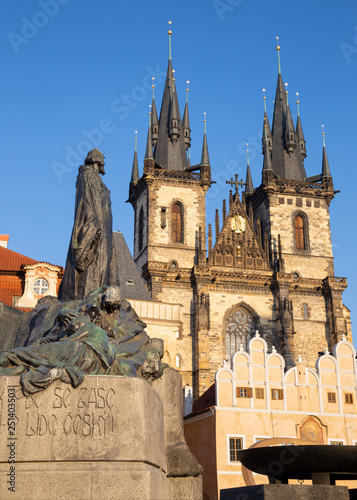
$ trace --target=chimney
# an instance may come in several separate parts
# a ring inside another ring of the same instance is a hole
[[[3,248],[7,248],[9,237],[9,235],[0,235],[0,246],[5,247]]]

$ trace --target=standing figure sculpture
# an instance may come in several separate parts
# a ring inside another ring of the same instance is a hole
[[[63,301],[83,299],[89,292],[103,285],[119,285],[118,271],[115,250],[113,245],[112,218],[110,192],[101,179],[101,175],[105,175],[103,154],[97,149],[92,149],[88,154],[85,160],[85,164],[79,168],[76,185],[75,219],[66,262],[65,273],[59,291],[59,299]]]

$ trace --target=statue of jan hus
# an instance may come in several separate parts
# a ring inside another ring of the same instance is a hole
[[[105,175],[104,164],[104,155],[96,148],[89,152],[85,160],[85,165],[81,166],[77,177],[76,186],[75,218],[66,263],[64,276],[59,291],[59,299],[63,301],[84,299],[88,293],[102,285],[119,285],[118,269],[115,250],[113,245],[112,224],[112,217],[110,192],[102,181],[101,175]]]

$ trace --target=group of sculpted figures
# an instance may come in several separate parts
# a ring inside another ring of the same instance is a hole
[[[76,387],[83,381],[85,375],[104,375],[139,376],[149,380],[159,378],[167,365],[161,362],[163,355],[163,343],[161,339],[150,339],[144,330],[146,326],[139,318],[127,300],[123,299],[118,283],[118,272],[115,250],[112,243],[112,218],[110,193],[100,177],[104,174],[104,156],[97,148],[88,153],[84,166],[80,166],[76,187],[75,220],[68,252],[65,272],[59,291],[59,298],[47,297],[41,298],[35,309],[27,314],[20,327],[14,349],[0,351],[0,375],[21,375],[20,381],[23,393],[27,395],[43,390],[57,379]]]

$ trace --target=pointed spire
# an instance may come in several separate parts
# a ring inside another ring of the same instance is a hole
[[[206,131],[206,113],[204,113],[204,132],[203,143],[201,161],[201,166],[210,166],[210,163],[208,149]]]
[[[306,150],[306,141],[305,141],[302,127],[300,118],[299,101],[299,94],[298,92],[296,93],[297,97],[297,115],[296,132],[297,140],[303,159],[307,157]]]
[[[271,155],[272,147],[272,135],[271,131],[268,117],[266,107],[266,102],[265,89],[262,89],[263,91],[264,112],[263,126],[262,143],[262,152],[264,155],[265,139],[265,125],[266,127],[267,136],[268,142],[268,148]]]
[[[219,211],[220,210],[216,209],[215,214],[215,233],[216,241],[217,241],[219,234],[220,230],[219,229]]]
[[[268,146],[267,129],[267,125],[265,124],[264,132],[265,136],[264,156],[263,167],[263,171],[273,170],[272,166],[272,162]]]
[[[226,200],[227,199],[223,199],[222,214],[223,224],[224,226],[227,217]]]
[[[191,148],[189,148],[188,151],[188,167],[192,166],[191,165],[191,153],[190,155]]]
[[[306,177],[306,173],[300,149],[296,147],[296,136],[294,127],[281,73],[280,62],[280,47],[278,44],[279,66],[279,71],[275,99],[272,129],[272,150],[271,161],[273,170],[281,179],[303,181]]]
[[[325,136],[324,127],[322,124],[323,147],[323,151],[322,166],[322,177],[325,178],[332,178],[329,166],[329,164],[326,151],[325,140]]]
[[[183,129],[184,139],[186,150],[190,148],[191,144],[191,140],[190,131],[191,133],[190,126],[189,118],[188,105],[188,99],[189,85],[189,81],[187,81],[186,96],[186,100],[182,122]]]
[[[289,105],[288,98],[288,83],[285,83],[286,89],[285,93],[286,97],[286,118],[285,139],[285,143],[288,154],[291,156],[295,149],[297,145],[295,139],[295,131],[293,122]]]
[[[131,179],[130,184],[133,184],[138,182],[139,178],[138,160],[137,157],[137,131],[135,131],[135,146],[133,162],[132,169]]]
[[[172,88],[172,97],[170,113],[169,122],[169,135],[174,145],[180,136],[180,118],[178,114],[177,103],[176,91],[175,86],[175,80],[174,75],[175,71],[173,69]]]
[[[149,123],[147,139],[146,151],[144,160],[149,159],[154,159],[153,156],[152,140],[151,125],[151,104],[149,107],[150,111],[149,112]]]
[[[247,144],[247,165],[246,180],[245,193],[246,195],[251,194],[253,194],[253,185],[250,168],[249,161],[249,155],[248,142]]]
[[[166,78],[160,113],[157,142],[155,149],[155,165],[166,170],[184,171],[187,167],[187,154],[182,129],[181,120],[177,95],[175,87],[174,76],[171,57],[171,39],[172,33],[170,28],[169,33],[169,58]]]
[[[155,100],[154,90],[155,86],[155,79],[156,78],[152,77],[152,107],[151,124],[152,140],[152,144],[153,148],[155,148],[157,143],[159,127],[159,124],[157,112]]]

